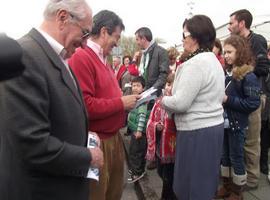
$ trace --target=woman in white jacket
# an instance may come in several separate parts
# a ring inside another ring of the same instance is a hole
[[[167,96],[163,98],[162,103],[165,109],[169,112],[173,113],[177,129],[176,156],[174,178],[174,190],[179,200],[209,200],[213,198],[218,185],[219,169],[222,150],[224,126],[222,102],[224,95],[224,73],[221,65],[214,53],[211,52],[216,36],[216,32],[211,20],[206,15],[196,15],[185,21],[183,25],[183,46],[185,51],[190,53],[185,59],[181,66],[177,69],[172,91],[172,96]]]

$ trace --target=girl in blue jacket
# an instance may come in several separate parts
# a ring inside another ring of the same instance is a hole
[[[226,63],[232,67],[230,72],[228,71],[226,76],[225,83],[226,87],[225,92],[225,96],[223,100],[224,105],[225,127],[224,136],[223,153],[221,165],[221,175],[223,179],[223,187],[218,190],[217,197],[220,198],[224,198],[229,200],[236,199],[243,199],[242,193],[243,187],[246,183],[247,176],[244,161],[244,153],[243,149],[246,131],[248,124],[248,118],[249,114],[257,109],[260,104],[260,89],[259,82],[256,76],[253,72],[253,60],[248,41],[243,37],[236,35],[232,35],[224,41],[224,55]]]

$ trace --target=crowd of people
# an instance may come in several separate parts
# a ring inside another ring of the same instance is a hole
[[[250,30],[253,15],[246,9],[235,11],[230,15],[228,28],[231,34],[225,41],[218,41],[215,28],[210,18],[205,15],[195,15],[183,22],[182,29],[183,53],[172,47],[167,50],[156,43],[149,27],[139,27],[134,35],[139,50],[132,55],[114,56],[111,64],[108,60],[113,48],[117,46],[125,27],[121,18],[114,12],[107,10],[100,11],[92,17],[92,9],[85,0],[49,0],[44,12],[44,20],[38,28],[34,28],[17,41],[0,34],[0,46],[6,49],[0,52],[0,82],[0,200],[40,200],[45,199],[56,200],[120,200],[123,192],[125,153],[120,129],[126,126],[128,131],[126,136],[130,138],[128,183],[134,183],[143,178],[146,173],[146,162],[155,165],[162,182],[161,200],[208,200],[221,198],[228,200],[243,200],[243,190],[257,189],[260,173],[268,175],[268,150],[270,146],[270,59],[270,55],[266,39]],[[89,171],[94,168],[99,169],[98,181],[90,178]],[[152,94],[143,101],[142,92],[151,90]],[[90,138],[95,138],[96,146],[89,148]],[[218,187],[221,179],[222,186]]]

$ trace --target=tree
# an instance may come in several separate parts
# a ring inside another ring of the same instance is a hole
[[[158,44],[163,44],[167,43],[166,40],[165,40],[161,38],[155,38],[155,42]]]
[[[123,56],[127,55],[131,55],[129,56],[133,57],[134,53],[139,50],[140,50],[136,43],[135,38],[135,37],[130,36],[126,36],[122,35],[120,41],[119,46],[120,46],[122,50],[122,54]],[[163,39],[159,38],[155,38],[155,41],[159,44],[163,44],[167,42]]]
[[[139,49],[136,43],[135,38],[136,37],[128,36],[122,36],[120,42],[120,44],[119,44],[122,50],[122,54],[125,55],[131,55],[129,56],[133,57],[134,53],[139,50]]]

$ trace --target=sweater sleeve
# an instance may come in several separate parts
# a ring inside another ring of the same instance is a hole
[[[196,97],[198,94],[202,85],[203,79],[203,73],[198,65],[198,64],[193,63],[192,65],[187,66],[179,73],[177,75],[174,82],[173,95],[171,96],[164,96],[162,100],[162,104],[167,111],[174,113],[182,113],[188,110]]]
[[[142,105],[137,109],[139,109],[138,122],[137,131],[142,132],[143,132],[143,131],[146,126],[147,118],[146,120],[147,110],[147,106],[148,105],[144,104]]]
[[[244,96],[243,97],[239,96],[234,96],[228,95],[228,98],[224,106],[242,113],[246,113],[249,114],[254,111],[259,107],[260,103],[260,97],[259,92],[260,94],[260,88],[258,80],[255,74],[251,73],[247,75],[246,76],[242,81],[243,86],[241,87],[243,91],[242,91]]]
[[[267,57],[267,43],[266,39],[262,36],[258,34],[254,34],[253,32],[251,39],[251,47],[254,54],[256,65],[254,71],[254,73],[258,76],[256,77],[267,76],[267,74],[268,74],[270,66],[270,62],[268,58]]]
[[[118,112],[123,112],[124,108],[123,103],[121,97],[109,98],[104,98],[96,97],[96,78],[99,74],[95,69],[95,67],[91,60],[85,51],[83,50],[76,52],[68,62],[77,78],[81,88],[88,113],[90,119],[103,119],[112,115]]]

